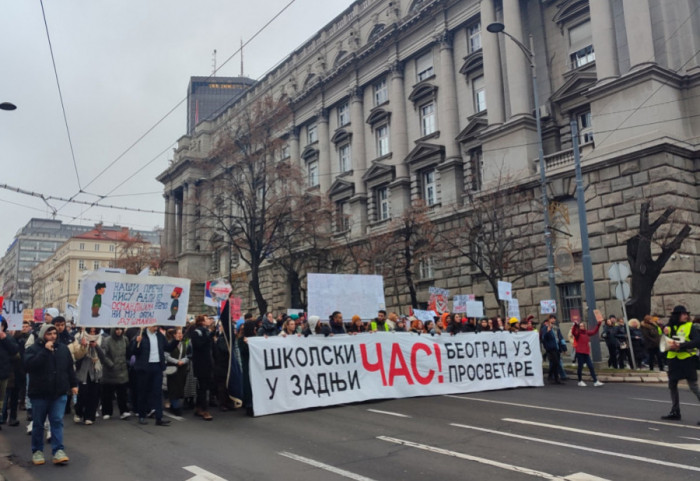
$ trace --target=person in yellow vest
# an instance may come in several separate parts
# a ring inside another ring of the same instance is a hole
[[[379,310],[378,315],[370,324],[370,332],[383,331],[390,331],[391,328],[388,322],[387,324],[386,314],[386,310]]]
[[[671,395],[672,405],[670,413],[661,418],[667,420],[681,420],[678,386],[678,382],[683,379],[687,381],[689,388],[700,401],[700,390],[698,386],[698,377],[697,372],[699,359],[697,355],[700,344],[700,331],[694,327],[687,309],[680,305],[673,309],[668,325],[664,330],[665,335],[675,339],[669,342],[667,355],[668,363],[668,384]]]

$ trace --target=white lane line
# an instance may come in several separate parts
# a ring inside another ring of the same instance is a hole
[[[691,429],[700,430],[699,426],[686,425],[668,422],[657,421],[626,417],[596,413],[592,413],[575,410],[547,407],[502,401],[492,400],[465,396],[449,395],[445,395],[444,397],[466,400],[483,402],[495,404],[514,406],[524,408],[534,409],[572,414],[590,416],[627,421],[636,422]]]
[[[679,469],[700,472],[700,467],[681,465],[675,463],[638,456],[620,453],[561,442],[521,435],[483,428],[454,423],[449,424],[455,427],[483,432],[518,439],[536,442],[590,452],[653,464],[671,467]]]
[[[667,443],[659,441],[630,437],[575,428],[550,424],[511,418],[502,418],[503,421],[551,429],[606,438],[651,445],[667,447],[675,449],[682,449],[692,451],[700,452],[700,445],[696,444],[685,444]]]
[[[629,399],[641,401],[652,402],[667,404],[670,404],[669,400],[661,400],[646,398],[631,398]],[[681,402],[680,404],[683,405],[690,406],[694,406],[697,404]]]
[[[216,475],[197,466],[193,465],[184,467],[182,468],[196,475],[192,478],[186,481],[227,481],[227,480]]]
[[[479,457],[427,445],[385,436],[377,436],[377,439],[396,444],[407,446],[435,453],[454,457],[487,465],[510,471],[551,480],[562,480],[565,479],[548,473],[527,468],[504,463]]]
[[[278,454],[303,463],[325,470],[356,481],[374,481],[373,479],[345,470],[333,466],[308,458],[287,452],[279,452]]]
[[[683,439],[687,439],[691,440],[700,441],[700,438],[689,437],[679,436],[679,437]]]
[[[412,417],[404,414],[403,414],[392,412],[379,410],[371,409],[367,409],[367,411],[380,414],[384,414],[403,418],[410,418]]]
[[[592,475],[585,473],[581,472],[579,473],[575,473],[564,478],[568,481],[609,481],[604,478],[602,478]]]

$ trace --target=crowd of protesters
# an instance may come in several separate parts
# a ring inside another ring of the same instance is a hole
[[[301,313],[292,315],[267,313],[257,318],[248,312],[241,320],[220,322],[209,316],[199,314],[185,327],[114,328],[107,330],[90,327],[71,328],[54,307],[45,310],[45,323],[24,322],[20,332],[9,332],[5,320],[0,331],[0,425],[19,426],[18,411],[26,410],[27,431],[32,437],[32,462],[37,465],[46,463],[43,455],[45,432],[52,445],[53,464],[65,464],[68,460],[63,444],[63,416],[72,412],[74,422],[90,426],[98,420],[137,418],[139,424],[148,424],[151,417],[157,426],[168,426],[169,420],[164,418],[164,409],[179,417],[188,409],[205,421],[213,420],[211,409],[216,406],[221,412],[243,407],[248,415],[253,415],[252,393],[250,388],[248,338],[260,336],[314,336],[355,335],[376,332],[404,332],[427,336],[454,335],[462,333],[538,331],[543,353],[549,362],[548,379],[558,385],[567,377],[562,356],[569,348],[555,315],[550,315],[540,323],[532,315],[524,319],[495,317],[469,318],[459,313],[445,313],[428,321],[379,310],[375,319],[365,320],[354,314],[348,322],[338,310],[326,319]],[[611,316],[589,330],[584,322],[574,323],[568,336],[578,368],[578,384],[583,387],[582,372],[584,364],[589,369],[595,386],[600,386],[590,356],[589,340],[602,328],[601,336],[609,351],[608,367],[621,368],[632,364],[632,351],[638,367],[663,369],[665,364],[659,346],[664,327],[655,316],[647,316],[640,322],[632,318],[626,327],[624,320]],[[242,371],[243,399],[233,401],[229,395],[227,380],[232,355],[236,356]],[[229,320],[228,303],[221,313],[221,319]],[[118,416],[113,409],[116,400]]]

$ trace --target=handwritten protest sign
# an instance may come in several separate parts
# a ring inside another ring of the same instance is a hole
[[[433,318],[438,316],[436,312],[431,310],[423,310],[413,309],[413,316],[417,319],[422,321],[424,322],[431,321],[435,320]]]
[[[205,282],[204,304],[213,307],[219,307],[221,303],[227,300],[232,288],[230,284],[223,279],[218,279]]]
[[[430,287],[429,290],[430,296],[428,304],[428,310],[434,311],[438,313],[448,312],[449,310],[448,302],[449,296],[449,290],[444,289],[436,287]]]
[[[458,313],[467,313],[467,302],[475,301],[475,295],[471,294],[465,295],[455,295],[453,298],[453,311],[451,312]]]
[[[498,300],[512,300],[512,284],[504,281],[498,281],[497,285],[498,289]]]
[[[24,306],[23,302],[19,300],[6,300],[0,297],[0,312],[6,320],[8,324],[8,330],[21,330],[22,326]]]
[[[82,279],[79,306],[78,324],[83,326],[98,327],[129,327],[155,325],[172,326],[185,325],[189,299],[190,279],[166,277],[148,277],[132,275],[96,272],[91,272]]]
[[[427,337],[404,333],[389,333],[379,332],[370,336],[294,337],[249,338],[250,360],[250,372],[255,416],[313,407],[355,402],[371,399],[394,398],[473,392],[527,386],[543,386],[541,357],[537,332],[507,333],[503,332]]]
[[[508,301],[508,312],[507,314],[509,318],[514,317],[518,319],[519,320],[521,319],[520,314],[519,303],[518,299],[514,298],[512,298],[512,299]]]
[[[556,314],[557,311],[556,306],[556,300],[541,300],[540,303],[540,313],[543,314]]]
[[[470,301],[466,303],[466,313],[467,317],[472,318],[479,318],[484,317],[484,313],[483,302],[479,301]]]

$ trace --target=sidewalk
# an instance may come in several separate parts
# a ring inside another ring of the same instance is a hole
[[[599,381],[606,383],[621,382],[640,383],[668,383],[668,378],[667,373],[663,371],[658,371],[640,370],[600,368],[599,366],[595,366],[597,376]],[[565,364],[564,367],[569,379],[576,379],[577,375],[577,368],[569,364]],[[593,381],[588,370],[585,366],[582,377],[584,381]],[[545,375],[549,372],[545,365],[544,371]]]

